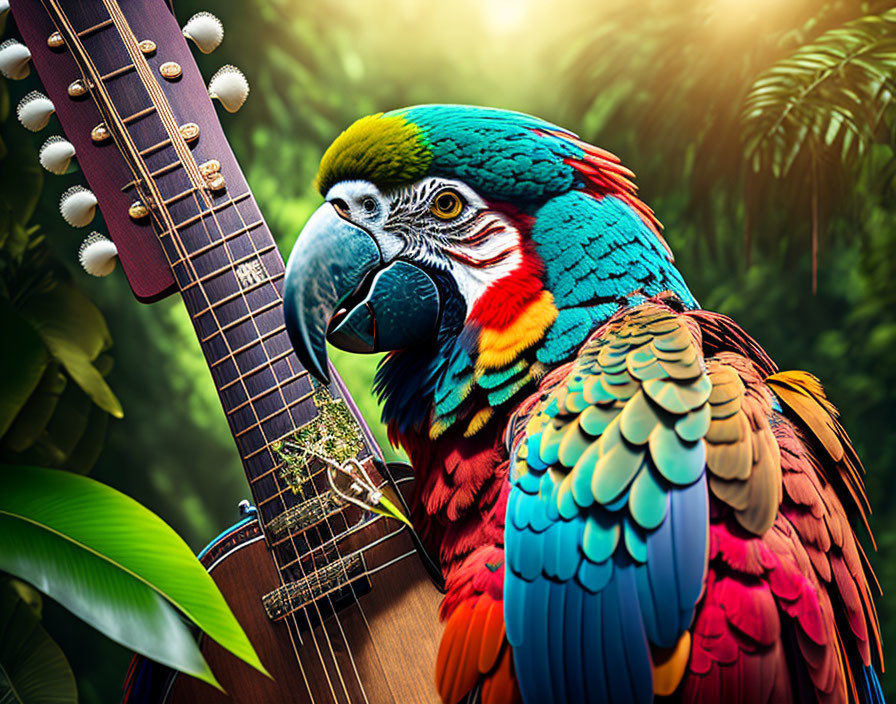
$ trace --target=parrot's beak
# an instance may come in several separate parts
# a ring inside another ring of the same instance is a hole
[[[434,281],[422,268],[404,261],[384,262],[378,245],[372,234],[347,218],[331,203],[325,203],[311,217],[300,234],[287,263],[284,290],[284,313],[286,327],[300,362],[319,380],[329,382],[325,341],[347,351],[365,353],[401,349],[434,337],[438,330],[441,305],[439,292]]]

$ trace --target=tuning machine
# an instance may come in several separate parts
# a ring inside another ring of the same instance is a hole
[[[30,131],[37,132],[44,128],[55,111],[55,107],[52,101],[44,94],[38,91],[32,91],[23,97],[16,109],[17,118],[24,127]]]
[[[98,232],[92,232],[81,244],[79,250],[79,261],[86,272],[91,275],[99,277],[108,276],[114,269],[117,262],[117,249],[115,245],[110,239]]]
[[[213,99],[217,98],[225,109],[230,113],[234,113],[240,109],[245,102],[249,93],[249,84],[243,73],[233,65],[225,65],[214,74],[209,82],[208,89],[209,96]]]
[[[29,75],[30,71],[30,66],[31,52],[24,44],[14,39],[9,39],[0,44],[0,72],[5,78],[16,80],[22,79]]]
[[[8,0],[0,0],[0,21],[6,15],[9,10],[10,5]]]
[[[223,42],[224,32],[223,25],[219,19],[211,13],[203,11],[195,14],[187,21],[182,30],[183,35],[194,42],[199,50],[206,55],[212,52]]]
[[[74,227],[85,227],[93,220],[98,202],[95,193],[79,185],[71,187],[64,192],[60,200],[60,212],[67,223]]]
[[[39,159],[41,166],[51,173],[58,175],[66,174],[72,159],[75,155],[75,149],[71,142],[59,136],[52,136],[44,143],[39,152]]]

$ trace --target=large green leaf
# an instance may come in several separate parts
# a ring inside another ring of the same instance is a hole
[[[0,704],[76,704],[78,699],[75,678],[62,651],[41,626],[37,615],[8,582],[0,582]]]
[[[249,641],[213,581],[180,537],[155,514],[120,492],[91,479],[63,471],[26,467],[6,467],[0,474],[0,568],[26,580],[114,640],[168,666],[213,681],[200,654],[171,604],[215,641],[257,669],[266,672]]]
[[[4,435],[41,380],[49,358],[46,346],[28,323],[14,311],[6,300],[0,298],[0,327],[3,331],[4,341],[0,348],[0,366],[3,370],[3,383],[0,395],[0,436]]]
[[[100,312],[80,291],[68,284],[59,282],[54,288],[28,297],[21,308],[21,314],[31,322],[54,357],[60,361],[74,380],[95,403],[112,415],[121,418],[123,414],[120,403],[92,362],[100,352],[111,344],[111,336]]]

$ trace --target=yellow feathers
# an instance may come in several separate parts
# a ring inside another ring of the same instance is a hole
[[[503,329],[484,328],[481,333],[479,344],[479,355],[476,366],[483,369],[491,369],[504,367],[516,360],[519,354],[541,340],[547,329],[555,320],[558,312],[553,302],[553,295],[545,290],[541,295],[528,306],[511,325]]]

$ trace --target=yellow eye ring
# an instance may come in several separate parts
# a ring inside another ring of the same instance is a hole
[[[432,213],[438,218],[444,220],[448,220],[456,218],[462,211],[464,206],[464,202],[461,196],[455,191],[451,189],[445,189],[438,193],[434,199],[430,208]]]

